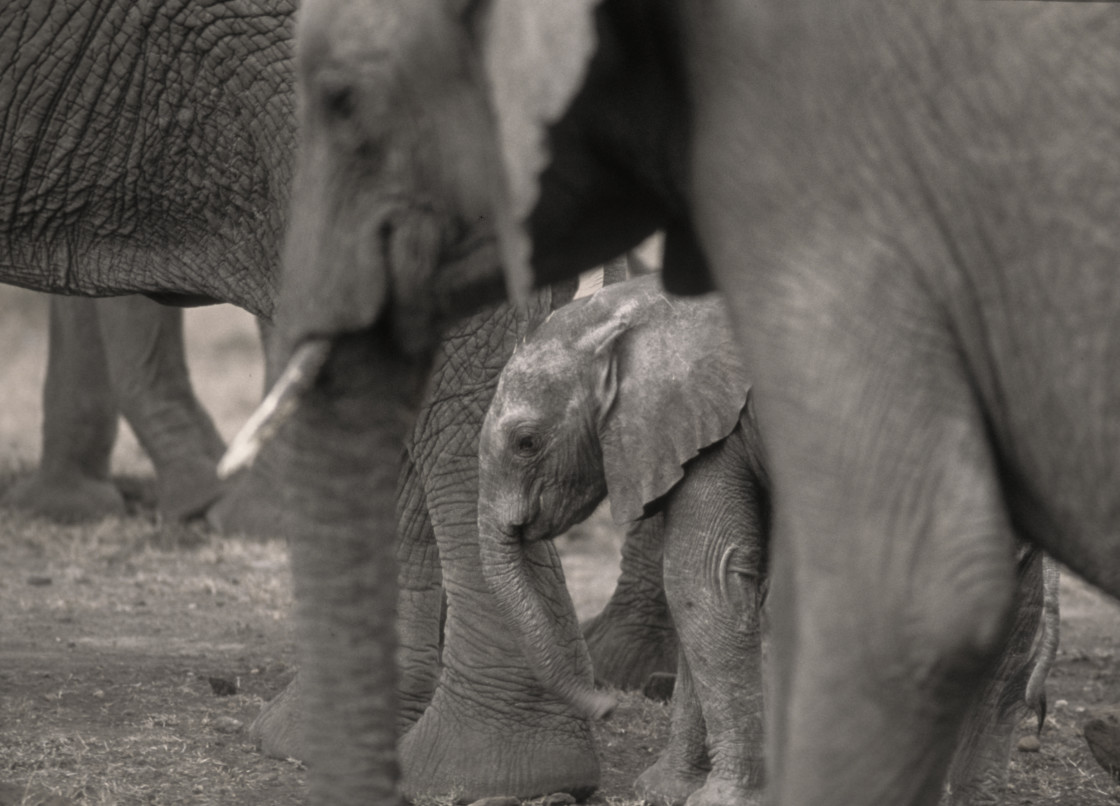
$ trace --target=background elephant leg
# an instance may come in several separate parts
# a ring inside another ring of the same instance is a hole
[[[712,768],[703,787],[688,797],[689,806],[761,803],[764,774],[763,727],[764,704],[761,659],[761,607],[766,509],[765,494],[751,469],[746,441],[739,427],[729,437],[705,450],[685,467],[685,476],[665,502],[665,589],[704,718]]]
[[[1034,667],[1032,652],[1042,615],[1044,597],[1043,584],[1044,555],[1039,550],[1028,548],[1019,563],[1014,620],[1004,649],[979,701],[973,708],[963,726],[948,779],[946,795],[943,799],[944,806],[981,806],[1002,803],[1007,781],[1009,754],[1014,730],[1024,710],[1027,682]]]
[[[603,610],[582,625],[597,681],[626,690],[642,687],[653,672],[674,672],[678,653],[677,638],[665,597],[662,577],[663,521],[660,512],[629,524],[621,554],[621,571],[615,590]]]
[[[285,536],[285,513],[275,494],[280,472],[271,453],[263,452],[251,466],[227,481],[220,497],[207,511],[206,520],[212,529],[226,534],[237,533],[266,538]],[[283,367],[277,367],[271,336],[272,328],[262,320],[257,319],[265,361],[265,389],[270,389]]]
[[[224,443],[191,386],[183,339],[183,310],[164,306],[139,295],[96,300],[110,373],[122,411],[154,465],[157,477],[160,512],[169,520],[184,520],[201,513],[218,496],[220,488],[214,467],[224,451]]]
[[[85,298],[52,296],[50,302],[49,354],[43,398],[42,453],[38,471],[6,492],[2,504],[65,522],[72,522],[122,514],[125,510],[123,498],[109,478],[110,459],[118,428],[118,411],[99,328],[95,300]]]
[[[706,745],[706,728],[700,703],[697,697],[687,660],[681,652],[677,665],[677,677],[673,692],[670,732],[667,744],[655,763],[640,775],[634,785],[635,794],[641,799],[655,806],[680,806],[695,791],[703,786],[711,768]]]

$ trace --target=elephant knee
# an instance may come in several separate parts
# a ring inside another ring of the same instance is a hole
[[[919,679],[925,678],[937,688],[944,688],[947,694],[956,691],[966,698],[971,696],[1005,646],[1015,599],[1013,574],[996,574],[984,581],[973,579],[968,584],[946,586],[943,593],[922,608],[921,620],[926,624],[924,635],[919,641]]]

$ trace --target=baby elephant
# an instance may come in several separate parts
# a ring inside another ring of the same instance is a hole
[[[763,773],[762,689],[759,615],[769,504],[759,441],[749,413],[747,376],[739,361],[720,298],[669,298],[655,276],[612,285],[555,313],[518,349],[503,372],[481,433],[479,522],[482,565],[499,605],[541,681],[590,717],[604,716],[615,704],[608,695],[595,691],[582,654],[586,652],[574,615],[562,624],[545,615],[542,599],[568,596],[535,570],[533,542],[553,538],[587,517],[609,493],[613,517],[622,525],[646,518],[664,530],[663,584],[681,646],[670,743],[657,762],[638,779],[638,794],[655,803],[719,803],[754,803],[760,798]]]

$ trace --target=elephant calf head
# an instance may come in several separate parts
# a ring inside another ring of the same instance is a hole
[[[540,597],[558,595],[537,583],[527,551],[533,541],[553,538],[584,518],[609,494],[614,518],[621,524],[638,519],[682,478],[684,465],[706,447],[726,437],[736,426],[747,400],[748,384],[732,342],[720,298],[674,299],[661,291],[658,277],[646,277],[606,288],[555,313],[518,349],[504,370],[481,433],[479,521],[483,569],[501,608],[541,680],[587,715],[601,718],[614,702],[592,690],[592,681],[579,673],[572,653],[585,651],[579,633],[569,635],[547,615]]]

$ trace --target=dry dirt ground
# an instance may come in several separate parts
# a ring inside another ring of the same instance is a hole
[[[282,689],[294,672],[294,649],[288,617],[291,603],[285,551],[280,541],[262,543],[161,526],[153,516],[150,466],[126,430],[113,459],[134,511],[129,517],[81,527],[57,527],[13,513],[0,513],[0,804],[294,804],[302,802],[307,771],[297,762],[263,758],[251,745],[244,731],[264,701]],[[1120,609],[1068,575],[1063,584],[1063,642],[1048,688],[1051,707],[1038,753],[1013,752],[1007,803],[1088,806],[1117,802],[1120,790],[1092,759],[1079,728],[1096,706],[1120,703]],[[45,305],[33,295],[5,290],[0,291],[0,338],[5,349],[0,372],[0,491],[33,466],[38,457],[39,400],[45,355]],[[188,312],[191,361],[197,387],[228,439],[259,396],[261,378],[253,325],[241,312],[218,308]],[[604,780],[593,801],[617,806],[634,802],[629,783],[654,758],[665,738],[669,709],[628,694],[614,718],[599,728]],[[605,602],[617,571],[617,536],[602,518],[562,545],[569,581],[582,616],[593,614]]]

